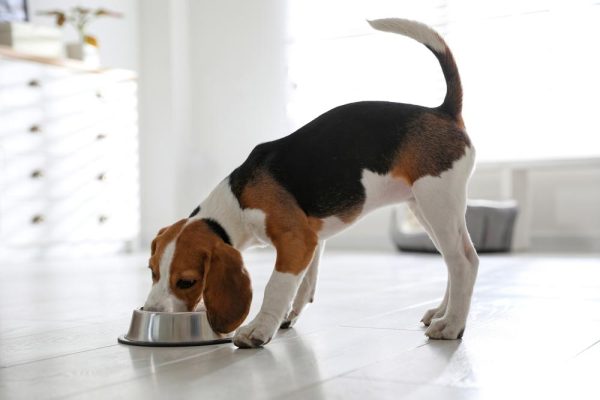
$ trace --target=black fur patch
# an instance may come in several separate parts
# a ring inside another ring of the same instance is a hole
[[[191,218],[198,214],[200,211],[200,206],[197,206],[192,212],[189,216],[188,218]]]
[[[363,170],[367,169],[379,174],[386,174],[391,168],[395,156],[401,148],[412,121],[425,112],[437,112],[433,109],[407,104],[369,101],[348,104],[332,109],[286,137],[259,145],[252,151],[247,160],[230,175],[229,180],[232,191],[239,201],[243,189],[259,171],[266,171],[282,186],[295,197],[299,205],[308,216],[323,218],[348,211],[364,202],[366,194],[361,182]]]
[[[229,245],[232,245],[231,241],[229,236],[221,224],[220,224],[215,220],[208,218],[204,218],[206,219],[202,219],[209,227],[212,231],[220,237],[223,241]]]

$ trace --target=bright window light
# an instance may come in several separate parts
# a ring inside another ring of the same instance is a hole
[[[435,27],[447,40],[457,60],[464,88],[464,120],[478,151],[478,160],[493,161],[600,157],[600,50],[600,0],[506,0],[502,1],[450,0],[409,1],[387,0],[364,1],[320,0],[290,0],[289,76],[293,87],[288,106],[289,117],[296,128],[337,105],[360,100],[384,100],[434,106],[441,104],[445,91],[445,84],[437,61],[426,48],[407,38],[373,31],[364,19],[394,16],[419,20]]]

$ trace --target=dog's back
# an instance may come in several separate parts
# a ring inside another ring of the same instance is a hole
[[[451,52],[442,38],[427,26],[417,22],[399,19],[384,19],[369,22],[375,29],[402,34],[422,43],[431,50],[439,61],[447,83],[447,91],[444,101],[439,107],[431,108],[401,103],[369,101],[347,104],[330,110],[288,136],[256,147],[245,162],[230,175],[230,185],[236,197],[241,198],[243,188],[260,173],[266,174],[293,196],[301,209],[309,216],[319,218],[354,215],[363,207],[367,196],[364,179],[365,170],[381,176],[390,176],[410,185],[419,178],[427,175],[437,176],[452,167],[453,162],[463,156],[466,148],[471,146],[461,118],[462,92],[459,74]],[[390,201],[402,201],[395,198]]]

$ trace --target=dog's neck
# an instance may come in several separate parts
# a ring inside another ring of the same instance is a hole
[[[229,245],[233,245],[232,244],[231,240],[228,234],[225,230],[222,225],[213,219],[209,218],[208,218],[203,219],[203,220],[213,232],[215,234],[220,237],[222,241]]]
[[[216,187],[200,205],[200,209],[191,219],[201,219],[212,220],[214,225],[211,229],[215,228],[224,230],[218,236],[224,235],[229,238],[232,246],[238,250],[242,250],[248,247],[252,241],[253,237],[244,221],[243,215],[243,211],[240,207],[239,202],[233,194],[229,185],[229,179],[227,178],[220,183]]]

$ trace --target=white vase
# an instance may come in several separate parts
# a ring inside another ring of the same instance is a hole
[[[66,47],[67,51],[67,56],[70,58],[82,61],[85,64],[90,67],[100,67],[100,61],[98,47],[85,43],[83,44],[78,42],[76,43],[68,43]]]

